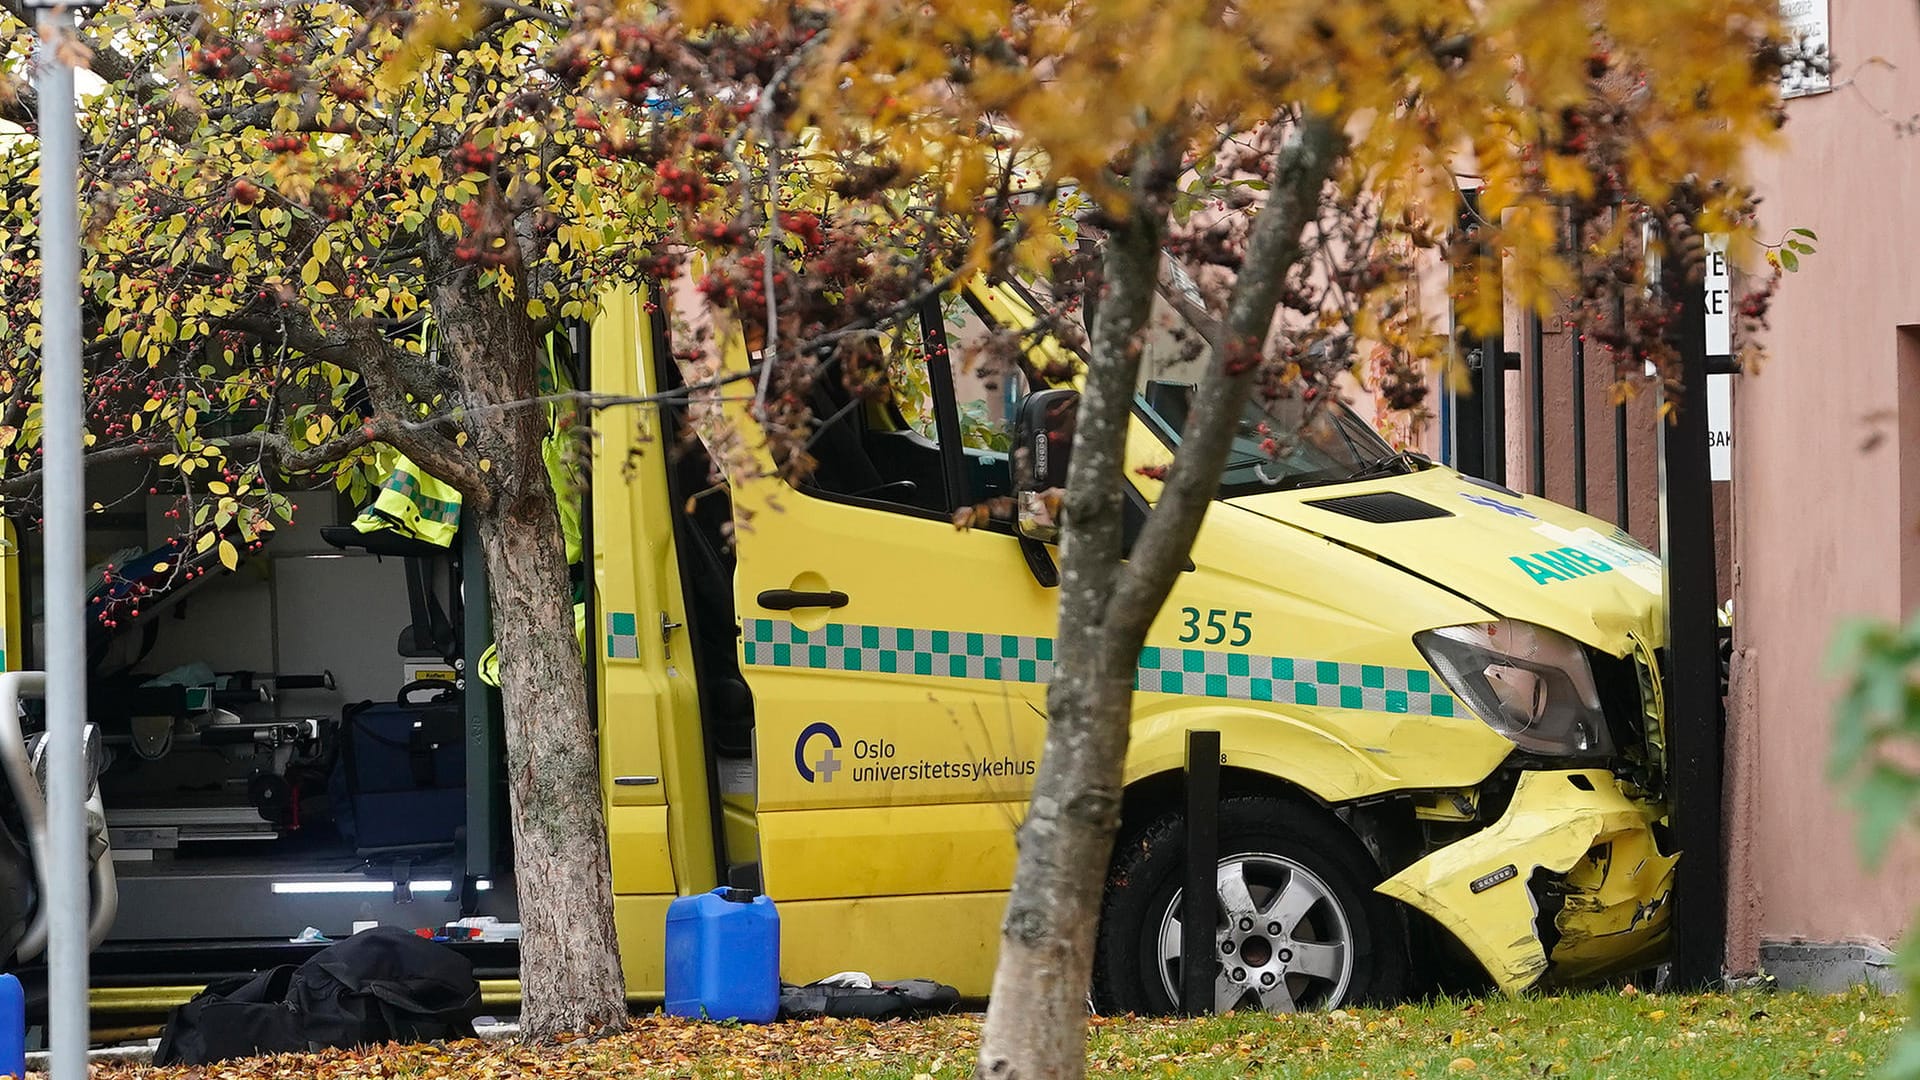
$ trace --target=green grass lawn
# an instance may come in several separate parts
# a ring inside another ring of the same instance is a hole
[[[1612,991],[1561,997],[1467,1000],[1288,1017],[1239,1015],[1195,1021],[1097,1018],[1089,1049],[1089,1070],[1094,1076],[1241,1078],[1559,1077],[1630,1080],[1699,1080],[1870,1076],[1905,1020],[1900,1000],[1863,991],[1833,996],[1754,992],[1708,995],[1657,995]],[[979,1018],[958,1016],[917,1023],[817,1022],[742,1028],[646,1018],[620,1038],[541,1049],[473,1042],[441,1047],[401,1047],[234,1062],[203,1071],[121,1067],[94,1071],[97,1080],[199,1076],[236,1080],[401,1080],[405,1078],[699,1078],[703,1080],[965,1080],[971,1070]]]

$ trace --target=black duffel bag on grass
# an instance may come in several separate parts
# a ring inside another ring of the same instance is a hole
[[[877,981],[865,986],[837,985],[827,981],[803,985],[782,984],[778,1016],[784,1020],[827,1018],[858,1019],[904,1019],[951,1012],[959,1005],[960,997],[955,988],[927,979],[909,979],[896,981]]]
[[[301,964],[281,966],[255,976],[215,983],[172,1012],[155,1055],[155,1065],[198,1065],[250,1055],[362,1046],[391,1041],[418,1042],[473,1037],[472,1020],[480,1008],[480,991],[469,961],[454,950],[394,928],[374,928],[331,945]]]

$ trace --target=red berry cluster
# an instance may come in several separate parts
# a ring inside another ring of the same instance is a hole
[[[389,200],[402,194],[406,189],[406,183],[397,171],[388,171],[382,173],[368,188],[369,193],[378,199]]]
[[[461,143],[454,152],[453,161],[462,173],[490,173],[499,163],[499,153],[490,147],[483,148],[468,140]]]
[[[680,205],[693,206],[704,202],[712,194],[712,188],[704,175],[671,162],[664,162],[656,169],[656,191],[664,199]]]
[[[290,133],[283,133],[270,136],[263,141],[263,148],[270,153],[279,154],[293,154],[304,150],[307,144],[305,138],[298,134]]]
[[[684,262],[684,257],[671,250],[648,254],[640,263],[648,277],[657,282],[668,282],[677,277]]]
[[[799,239],[808,250],[822,248],[826,243],[826,237],[819,215],[806,211],[782,211],[777,218],[782,229]]]
[[[494,226],[480,200],[473,200],[461,205],[458,214],[465,231],[454,247],[453,257],[461,262],[486,268],[496,268],[505,264],[510,258],[511,248],[498,228]]]
[[[747,230],[737,221],[722,222],[710,221],[697,224],[693,230],[695,236],[702,241],[717,247],[735,248],[741,246],[747,239]]]
[[[698,284],[699,291],[715,303],[741,305],[745,316],[760,315],[763,319],[766,302],[766,262],[763,253],[755,252],[711,269]],[[786,271],[775,270],[773,281],[777,293],[787,283]]]
[[[825,283],[842,287],[856,283],[869,272],[862,246],[851,237],[841,236],[829,243],[824,241],[817,245],[818,250],[811,253],[805,264],[807,272]]]
[[[645,60],[637,57],[610,65],[609,71],[612,76],[612,92],[623,100],[636,105],[644,103],[662,80],[663,73],[650,68]]]
[[[213,79],[227,79],[237,77],[242,69],[240,57],[232,44],[224,42],[209,42],[193,49],[188,56],[187,67],[196,74]]]
[[[352,207],[363,189],[363,180],[357,175],[341,169],[329,172],[317,181],[310,199],[310,204],[315,212],[330,221],[344,220],[350,216]]]

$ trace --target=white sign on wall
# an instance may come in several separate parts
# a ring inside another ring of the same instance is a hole
[[[1704,284],[1705,355],[1710,362],[1731,358],[1731,278],[1726,254],[1728,237],[1723,234],[1709,234],[1704,237],[1706,257]],[[1707,407],[1710,477],[1714,482],[1732,480],[1732,447],[1731,374],[1709,374],[1707,378]],[[1657,367],[1648,361],[1645,372],[1649,379],[1657,378]]]
[[[1723,234],[1710,234],[1705,237],[1705,351],[1710,363],[1715,359],[1730,357],[1732,351],[1731,324],[1731,280],[1727,257],[1728,238]],[[1715,482],[1732,479],[1732,454],[1731,374],[1710,374],[1707,378],[1707,417],[1710,475]]]
[[[1823,66],[1829,44],[1829,0],[1781,0],[1781,18],[1788,37],[1802,52],[1815,54],[1822,58]],[[1785,98],[1831,91],[1831,72],[1801,63],[1789,65],[1782,78],[1782,93]]]
[[[1710,479],[1714,481],[1730,481],[1732,477],[1732,423],[1731,396],[1732,374],[1709,374],[1707,381],[1707,399]]]

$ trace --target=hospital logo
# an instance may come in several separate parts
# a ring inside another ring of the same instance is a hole
[[[1462,492],[1461,497],[1467,501],[1483,507],[1491,509],[1507,515],[1525,519],[1538,520],[1537,515],[1522,507],[1506,503],[1488,496]]]
[[[836,752],[842,748],[842,740],[836,729],[826,722],[815,722],[802,731],[795,743],[794,760],[799,776],[808,783],[829,783],[844,766]]]

